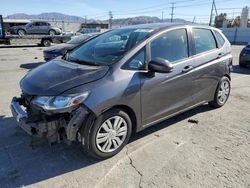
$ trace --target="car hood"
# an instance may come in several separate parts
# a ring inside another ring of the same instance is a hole
[[[55,59],[40,66],[34,69],[27,74],[20,82],[20,86],[23,92],[30,95],[51,96],[55,96],[60,94],[69,89],[85,84],[95,81],[104,77],[108,70],[108,66],[94,66],[82,65],[65,61],[61,59]]]
[[[63,53],[67,50],[73,49],[73,48],[77,46],[76,44],[72,44],[62,43],[64,44],[60,44],[53,46],[50,47],[43,51],[46,52],[51,52],[55,51]]]

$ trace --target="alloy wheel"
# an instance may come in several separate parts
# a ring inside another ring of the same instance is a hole
[[[229,96],[230,90],[230,83],[229,85],[228,81],[224,80],[225,81],[222,81],[219,89],[217,98],[219,103],[222,104],[224,104],[227,100]]]

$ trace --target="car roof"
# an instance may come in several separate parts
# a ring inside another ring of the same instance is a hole
[[[143,24],[127,26],[120,29],[146,29],[161,30],[171,28],[185,26],[199,27],[204,28],[211,29],[212,27],[205,25],[196,24],[188,23],[150,23],[146,24]]]

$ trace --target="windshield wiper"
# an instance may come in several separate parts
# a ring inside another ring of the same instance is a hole
[[[78,59],[69,59],[69,58],[66,60],[73,62],[83,65],[97,66],[101,66],[101,65],[91,62],[85,61]]]

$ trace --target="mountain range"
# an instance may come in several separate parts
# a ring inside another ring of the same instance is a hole
[[[29,19],[34,20],[38,19],[47,20],[60,20],[67,21],[80,22],[84,22],[85,20],[84,18],[77,16],[68,15],[60,13],[54,12],[50,12],[52,13],[43,13],[35,15],[31,15],[23,13],[19,13],[10,15],[4,18],[11,19]],[[117,19],[113,19],[112,24],[113,22],[113,26],[115,26],[120,27],[118,26],[132,25],[148,23],[153,23],[162,22],[162,21],[161,19],[157,17],[145,16],[136,16],[138,17],[123,18]],[[92,19],[88,19],[87,22],[103,22],[107,23],[109,21],[107,20],[101,20],[103,21]],[[180,23],[187,22],[186,20],[182,19],[174,19],[174,22],[178,22]],[[170,22],[170,19],[164,19],[163,21],[165,22]]]

